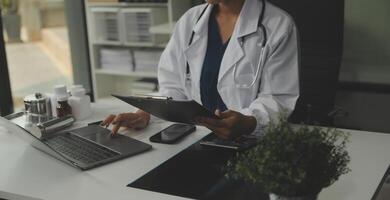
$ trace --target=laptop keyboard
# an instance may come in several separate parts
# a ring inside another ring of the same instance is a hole
[[[89,164],[101,161],[118,155],[120,154],[107,148],[101,146],[82,138],[68,133],[69,134],[63,134],[50,139],[45,143],[55,150],[69,157],[84,163]]]

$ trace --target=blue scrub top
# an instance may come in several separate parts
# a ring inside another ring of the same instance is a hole
[[[217,89],[218,77],[222,59],[230,39],[224,44],[220,35],[219,28],[215,17],[215,13],[214,9],[211,15],[210,15],[208,27],[208,38],[207,49],[204,61],[200,80],[200,84],[201,100],[204,107],[213,112],[217,109],[223,111],[228,110],[220,95]]]

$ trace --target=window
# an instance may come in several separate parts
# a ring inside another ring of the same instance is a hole
[[[83,84],[87,91],[92,91],[90,82],[88,49],[87,44],[86,28],[81,19],[85,18],[84,11],[84,1],[46,0],[29,1],[7,0],[1,0],[4,41],[5,51],[8,65],[9,79],[11,87],[13,104],[16,111],[23,108],[23,98],[28,95],[38,92],[43,93],[51,93],[55,85],[61,84],[69,87],[74,84]],[[1,94],[5,90],[1,87]],[[76,30],[77,34],[71,32]],[[77,48],[77,52],[72,50]]]

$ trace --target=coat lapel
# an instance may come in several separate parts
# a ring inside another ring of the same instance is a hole
[[[240,61],[245,55],[243,48],[240,43],[243,37],[257,32],[258,28],[258,22],[261,10],[261,4],[260,0],[246,0],[241,11],[239,18],[236,24],[230,41],[225,53],[222,61],[218,80],[219,82],[228,74],[233,74],[233,72],[228,73],[234,66],[240,62]]]

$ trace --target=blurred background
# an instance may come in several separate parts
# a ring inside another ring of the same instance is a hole
[[[64,0],[1,0],[3,24],[3,28],[8,65],[14,104],[15,107],[21,107],[23,97],[36,91],[48,92],[52,90],[52,86],[56,84],[64,84],[69,85],[73,83],[72,68],[69,46],[68,32],[65,14]]]
[[[3,39],[0,43],[0,114],[5,115],[22,108],[24,96],[37,92],[52,93],[54,85],[63,84],[69,87],[74,84],[81,84],[86,88],[92,99],[109,98],[111,93],[132,94],[146,94],[157,91],[157,66],[161,53],[168,41],[176,22],[184,12],[193,6],[204,2],[197,0],[65,0],[0,0]],[[290,13],[295,20],[300,33],[301,51],[301,95],[295,111],[290,120],[295,123],[303,123],[352,129],[390,133],[390,27],[388,23],[390,16],[390,1],[386,0],[367,1],[361,0],[331,0],[323,1],[301,0],[269,0],[273,3]],[[387,197],[379,195],[383,200]]]
[[[1,0],[4,43],[4,54],[3,65],[7,66],[7,73],[2,73],[2,105],[7,103],[7,96],[12,96],[13,108],[3,107],[3,112],[21,108],[23,97],[34,92],[51,93],[54,85],[63,84],[70,86],[74,84],[83,84],[93,99],[108,98],[112,93],[133,94],[147,94],[157,90],[157,65],[161,54],[170,36],[175,23],[185,11],[203,1],[189,0],[152,0],[148,1],[128,0],[93,0],[75,1],[53,0]],[[390,2],[386,0],[378,0],[374,3],[361,0],[331,0],[320,2],[313,2],[309,0],[288,1],[284,0],[269,0],[290,13],[296,22],[300,32],[302,65],[301,66],[301,95],[296,110],[291,118],[291,122],[313,124],[382,132],[390,132],[389,114],[390,90],[390,27],[386,24],[390,16]],[[7,79],[10,85],[7,90]]]

